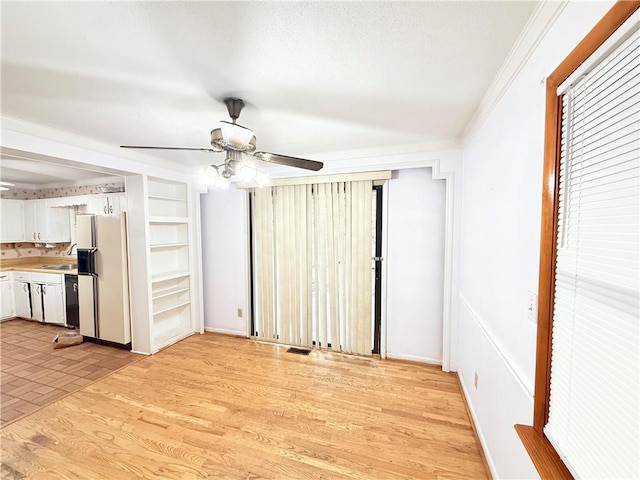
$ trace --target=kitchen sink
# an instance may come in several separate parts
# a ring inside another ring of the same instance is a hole
[[[63,264],[59,265],[42,265],[41,267],[42,269],[57,270],[70,270],[77,269],[77,264]]]

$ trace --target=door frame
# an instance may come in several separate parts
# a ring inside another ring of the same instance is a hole
[[[351,173],[428,167],[432,169],[432,180],[445,180],[444,268],[443,273],[443,302],[442,323],[443,329],[442,370],[446,372],[457,371],[457,354],[456,349],[458,336],[457,329],[457,302],[457,279],[459,275],[459,262],[454,262],[454,249],[459,249],[461,226],[461,202],[455,205],[454,196],[462,197],[462,155],[460,150],[453,150],[444,153],[440,152],[438,158],[430,157],[425,152],[399,153],[385,155],[365,153],[345,160],[344,155],[335,159],[336,164],[345,162],[324,173]],[[251,337],[251,276],[249,261],[251,254],[249,232],[249,199],[247,194],[245,198],[245,231],[247,259],[246,272],[246,287],[247,297],[245,307],[248,314],[245,329],[247,337]],[[386,358],[387,317],[386,312],[387,277],[386,261],[382,261],[382,278],[381,358]],[[383,257],[387,256],[388,180],[383,185]],[[355,161],[357,165],[344,166]],[[326,160],[332,160],[328,154]],[[456,183],[456,173],[459,179]]]

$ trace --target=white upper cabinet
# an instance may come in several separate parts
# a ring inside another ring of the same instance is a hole
[[[1,210],[0,223],[0,243],[26,242],[39,243],[61,243],[70,242],[72,237],[71,232],[70,209],[77,207],[81,213],[100,215],[116,215],[126,211],[127,201],[125,193],[90,195],[30,200],[0,199]]]
[[[126,198],[125,193],[113,193],[115,194],[93,195],[86,196],[87,200],[87,208],[86,210],[88,214],[101,215],[115,215],[126,211]]]
[[[0,231],[0,242],[5,243],[12,243],[24,241],[25,237],[24,212],[24,200],[0,199],[1,208],[0,217],[1,226]]]
[[[24,219],[26,236],[25,241],[36,243],[62,243],[71,241],[69,210],[64,207],[53,207],[54,202],[45,200],[28,200],[24,202]]]

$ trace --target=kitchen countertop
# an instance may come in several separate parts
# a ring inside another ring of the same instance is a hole
[[[43,265],[59,265],[76,264],[77,260],[75,256],[63,257],[55,257],[40,256],[36,257],[25,257],[0,260],[0,271],[20,271],[55,274],[68,274],[77,275],[77,269],[61,270],[42,268]]]

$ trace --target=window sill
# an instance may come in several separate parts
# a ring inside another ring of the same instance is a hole
[[[549,441],[544,436],[537,433],[532,426],[520,425],[515,425],[515,429],[518,434],[528,453],[542,480],[573,480],[573,477],[558,455],[556,451]]]

